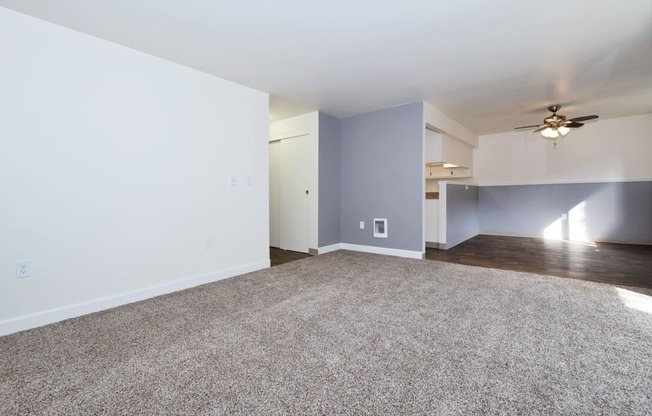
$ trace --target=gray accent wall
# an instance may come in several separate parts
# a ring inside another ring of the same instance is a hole
[[[422,240],[423,162],[422,158],[423,138],[423,102],[417,102],[374,112],[341,119],[341,241],[345,243],[415,251],[422,252]],[[387,218],[388,238],[373,238],[373,218]],[[360,220],[365,222],[365,229],[359,229]]]
[[[584,233],[589,241],[603,241],[652,244],[652,181],[643,182],[615,182],[501,186],[484,186],[480,188],[480,232],[486,234],[543,237],[545,232],[560,233],[563,238],[573,238]],[[569,218],[562,221],[561,214],[566,214]]]
[[[319,178],[318,225],[318,247],[341,243],[340,228],[340,177],[341,166],[340,159],[341,143],[340,119],[323,113],[319,113]]]
[[[445,248],[448,249],[474,236],[478,235],[480,231],[479,212],[479,208],[480,194],[478,186],[446,183],[446,239]]]

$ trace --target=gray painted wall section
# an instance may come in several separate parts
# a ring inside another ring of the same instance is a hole
[[[319,113],[319,178],[318,225],[318,247],[323,247],[341,242],[340,229],[340,199],[341,194],[340,183],[340,171],[341,167],[340,158],[340,119],[323,113]]]
[[[422,252],[422,212],[423,188],[422,167],[423,127],[423,103],[419,102],[342,119],[341,126],[341,236],[344,243],[399,249]],[[388,218],[388,238],[382,239],[373,237],[372,218]],[[365,221],[365,230],[359,230],[359,221]]]
[[[444,248],[448,249],[474,236],[478,235],[480,231],[479,208],[480,193],[478,186],[466,185],[461,185],[448,183],[446,186],[446,243]]]
[[[562,237],[574,239],[572,234],[584,232],[589,241],[603,241],[652,244],[652,182],[637,182],[589,183],[504,186],[483,186],[480,190],[480,233],[519,236],[543,237],[547,227],[552,227],[553,231],[558,227],[561,231]],[[569,215],[569,220],[557,222],[563,213]]]

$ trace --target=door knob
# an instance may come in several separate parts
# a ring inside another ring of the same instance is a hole
[[[305,193],[307,196],[309,194],[309,190],[306,190]]]

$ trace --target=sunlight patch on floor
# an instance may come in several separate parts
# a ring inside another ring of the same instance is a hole
[[[631,309],[637,310],[652,315],[652,297],[622,288],[616,288],[616,291],[624,305]]]

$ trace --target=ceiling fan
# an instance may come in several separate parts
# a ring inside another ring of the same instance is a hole
[[[553,105],[548,107],[548,111],[552,112],[552,115],[544,119],[543,124],[517,127],[514,129],[525,129],[536,128],[533,132],[540,132],[545,139],[554,140],[561,136],[565,136],[569,132],[571,128],[578,128],[584,125],[583,121],[593,120],[598,118],[598,115],[589,115],[567,119],[566,116],[557,114],[561,107],[561,105]]]

